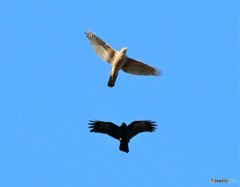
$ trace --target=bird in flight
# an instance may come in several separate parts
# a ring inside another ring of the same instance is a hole
[[[90,130],[90,132],[100,133],[107,134],[112,137],[120,141],[120,144],[119,149],[124,152],[128,153],[129,152],[128,143],[129,143],[131,138],[132,138],[136,135],[143,132],[154,132],[157,126],[154,121],[147,120],[143,121],[134,121],[127,126],[124,122],[120,125],[122,126],[118,126],[111,122],[107,122],[95,120],[94,121],[90,120],[89,126]]]
[[[109,79],[108,84],[109,87],[114,87],[119,71],[119,70],[123,70],[124,72],[136,75],[142,75],[146,76],[148,75],[152,75],[156,76],[161,75],[161,72],[157,69],[137,60],[130,58],[126,55],[127,49],[126,47],[122,48],[119,52],[113,48],[108,44],[101,39],[94,33],[90,31],[86,31],[85,33],[87,37],[92,45],[95,51],[102,60],[112,65],[112,68]]]

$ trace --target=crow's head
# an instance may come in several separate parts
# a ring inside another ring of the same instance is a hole
[[[127,125],[123,122],[121,125],[122,127],[126,127]]]

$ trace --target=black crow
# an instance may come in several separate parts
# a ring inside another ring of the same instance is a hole
[[[94,121],[90,120],[89,127],[91,129],[90,132],[100,133],[107,134],[112,137],[119,140],[120,142],[120,144],[119,149],[124,152],[128,153],[129,151],[128,144],[131,138],[132,138],[139,133],[144,132],[151,132],[155,131],[157,125],[156,125],[154,121],[147,120],[141,121],[134,121],[130,124],[128,126],[123,122],[120,127],[114,124],[115,123],[100,121],[96,120]]]

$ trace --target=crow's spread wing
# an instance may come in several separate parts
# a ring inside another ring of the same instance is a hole
[[[94,121],[90,120],[89,127],[91,129],[90,132],[100,133],[107,134],[112,137],[118,139],[119,139],[119,127],[113,123],[109,122],[100,121],[96,120]]]
[[[134,121],[130,124],[128,125],[128,129],[130,138],[131,138],[138,134],[138,133],[147,132],[151,132],[155,131],[157,124],[156,126],[155,122],[148,120],[144,120],[146,121]]]

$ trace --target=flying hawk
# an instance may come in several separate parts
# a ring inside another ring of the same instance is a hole
[[[128,153],[129,152],[128,143],[129,143],[131,138],[132,138],[139,133],[146,132],[154,132],[157,126],[154,121],[147,120],[143,121],[134,121],[130,124],[128,126],[123,122],[120,127],[114,124],[115,123],[100,121],[96,120],[94,121],[90,120],[89,127],[91,129],[90,132],[100,133],[107,134],[112,137],[119,140],[120,142],[120,144],[119,149],[124,152]]]
[[[112,68],[109,79],[108,84],[109,87],[113,87],[115,84],[116,79],[118,75],[119,70],[122,69],[124,72],[136,75],[152,75],[156,76],[161,75],[160,71],[144,63],[137,60],[135,60],[126,56],[127,48],[125,47],[118,51],[114,49],[109,45],[92,32],[90,31],[86,31],[85,33],[87,37],[90,41],[94,49],[99,56],[102,60],[112,64]]]

